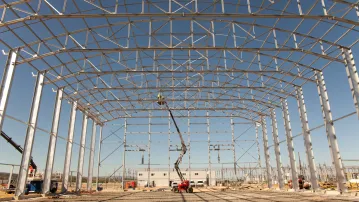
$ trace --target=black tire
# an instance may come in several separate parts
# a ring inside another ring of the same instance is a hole
[[[191,187],[189,188],[188,189],[188,193],[193,193],[193,188]]]
[[[175,192],[178,192],[178,188],[174,187],[176,188],[173,188],[174,193]]]

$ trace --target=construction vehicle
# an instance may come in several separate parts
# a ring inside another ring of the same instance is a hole
[[[26,186],[26,190],[25,194],[32,193],[41,193],[43,183],[43,179],[36,177],[37,166],[34,162],[32,156],[30,160],[30,161],[28,177],[28,181]],[[1,136],[19,152],[22,154],[23,152],[23,148],[15,142],[13,141],[11,137],[4,133],[6,132],[1,131]],[[57,191],[58,185],[57,181],[55,180],[51,180],[51,185],[50,191],[51,193],[55,193]],[[5,190],[5,192],[10,194],[15,192],[16,187],[12,184],[10,184],[8,189]],[[7,182],[10,183],[12,182]]]
[[[174,165],[174,167],[181,181],[182,182],[178,184],[178,187],[173,187],[172,190],[174,192],[181,192],[185,191],[188,193],[193,193],[193,189],[190,185],[190,182],[184,178],[179,167],[179,165],[182,161],[183,156],[186,154],[187,149],[181,133],[175,120],[173,114],[163,96],[162,96],[160,92],[158,95],[158,99],[157,103],[160,105],[165,105],[170,114],[172,120],[176,128],[178,134],[180,138],[181,144],[181,151],[180,155],[176,161]]]
[[[131,189],[135,190],[136,186],[136,182],[134,181],[127,181],[125,184],[125,189],[130,189],[131,187]]]

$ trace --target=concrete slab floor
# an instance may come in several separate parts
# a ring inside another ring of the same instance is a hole
[[[173,193],[168,191],[152,192],[138,192],[132,191],[115,193],[111,192],[96,193],[91,195],[73,196],[62,196],[57,199],[51,199],[43,198],[31,199],[31,201],[45,202],[52,201],[71,201],[75,202],[80,201],[129,201],[133,202],[140,201],[189,201],[187,202],[196,201],[240,201],[261,202],[276,201],[274,202],[293,201],[291,202],[300,201],[327,201],[331,202],[338,201],[359,201],[359,197],[347,196],[330,196],[322,194],[310,194],[287,192],[265,191],[254,191],[250,190],[236,191],[204,191],[198,190],[198,192],[192,193]]]

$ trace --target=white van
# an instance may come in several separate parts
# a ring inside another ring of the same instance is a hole
[[[196,186],[197,187],[203,187],[204,185],[204,181],[200,180],[198,180]]]
[[[176,182],[172,182],[171,185],[171,191],[177,192],[178,190],[178,183]]]

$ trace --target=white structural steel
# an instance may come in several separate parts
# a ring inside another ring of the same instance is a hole
[[[248,121],[256,130],[256,143],[259,152],[258,129],[262,129],[262,142],[266,169],[265,180],[271,189],[276,174],[280,189],[284,187],[284,173],[280,148],[279,135],[275,111],[280,110],[283,115],[285,133],[290,165],[290,170],[294,190],[298,189],[298,175],[287,100],[295,99],[298,105],[308,168],[313,190],[318,190],[316,168],[302,86],[308,83],[317,84],[332,163],[334,167],[339,191],[347,191],[344,171],[323,74],[325,68],[333,64],[345,67],[358,116],[359,79],[352,51],[357,42],[359,19],[358,4],[348,0],[313,1],[291,0],[287,1],[263,0],[234,1],[228,0],[205,1],[191,0],[133,0],[129,1],[77,0],[0,0],[0,45],[7,55],[0,91],[0,130],[3,125],[13,82],[17,66],[29,66],[35,71],[36,81],[27,129],[15,195],[19,197],[24,194],[27,180],[28,167],[32,152],[44,85],[51,85],[56,93],[45,171],[43,195],[49,191],[57,140],[62,101],[66,100],[71,104],[71,108],[61,192],[69,192],[69,178],[77,112],[81,112],[83,116],[76,183],[76,191],[81,191],[85,152],[89,151],[89,157],[87,190],[92,190],[92,183],[97,132],[99,131],[96,184],[99,185],[100,169],[104,160],[100,152],[103,140],[102,131],[110,121],[124,120],[124,136],[118,148],[123,147],[122,164],[116,171],[122,168],[122,177],[126,176],[126,155],[132,151],[147,153],[148,170],[151,170],[151,145],[156,134],[152,126],[157,118],[168,119],[168,168],[170,173],[171,151],[178,151],[178,146],[171,141],[171,125],[169,117],[158,113],[166,111],[155,104],[158,92],[162,93],[178,118],[187,118],[188,152],[188,170],[191,170],[192,140],[196,133],[189,128],[195,118],[201,119],[207,136],[209,180],[211,180],[212,161],[211,156],[215,151],[229,150],[233,152],[233,168],[239,167],[240,161],[236,157],[239,136],[233,132],[238,119]],[[128,128],[127,120],[136,119],[148,119],[148,145],[134,145],[126,143],[126,135],[134,135]],[[214,119],[229,119],[231,139],[228,144],[215,143],[210,135],[215,133],[210,127]],[[272,171],[268,141],[267,119],[271,119],[277,173]],[[90,148],[86,148],[87,122],[93,123]],[[257,164],[261,170],[260,155]],[[69,25],[69,18],[73,24]]]

